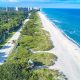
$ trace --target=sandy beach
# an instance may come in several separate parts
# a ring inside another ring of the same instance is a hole
[[[41,19],[43,26],[44,29],[50,33],[50,37],[52,41],[54,46],[55,46],[51,51],[58,57],[58,61],[54,64],[56,65],[50,67],[50,69],[57,69],[61,71],[65,74],[68,79],[69,80],[80,80],[80,48],[70,40],[66,37],[65,37],[61,31],[54,25],[56,24],[52,24],[52,23],[43,13],[39,12],[38,13]]]

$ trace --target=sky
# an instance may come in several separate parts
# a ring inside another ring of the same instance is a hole
[[[80,8],[80,0],[0,0],[0,7],[14,7],[12,6],[16,7],[14,6],[21,7],[47,7],[60,8]]]
[[[67,4],[67,2],[71,3],[75,3],[80,2],[80,0],[0,0],[0,2],[66,2]]]

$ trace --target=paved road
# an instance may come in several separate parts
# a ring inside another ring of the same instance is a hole
[[[13,35],[10,39],[0,50],[0,65],[3,64],[6,59],[12,51],[14,49],[15,45],[13,42],[13,40],[18,40],[20,36],[20,31],[23,29],[21,28],[25,26],[24,25],[28,20],[27,18],[24,22],[22,27]]]

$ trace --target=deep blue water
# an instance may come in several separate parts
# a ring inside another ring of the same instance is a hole
[[[80,9],[58,9],[48,8],[44,8],[46,9],[42,9],[42,10],[50,20],[56,24],[58,28],[62,30],[65,34],[76,42],[80,45]]]

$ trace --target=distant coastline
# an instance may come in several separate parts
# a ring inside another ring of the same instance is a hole
[[[48,19],[54,26],[55,24],[55,27],[61,31],[63,35],[75,44],[79,47],[80,47],[80,45],[77,41],[72,38],[67,34],[65,33],[63,29],[61,29],[56,25],[54,21],[51,20],[43,10],[40,11],[48,18]],[[53,16],[54,16],[54,15],[53,14]],[[52,16],[52,18],[53,18],[53,17]]]
[[[80,63],[79,65],[80,59],[80,48],[76,43],[72,42],[72,40],[67,37],[60,29],[55,26],[55,24],[54,24],[50,21],[48,17],[46,17],[44,13],[40,12],[39,13],[40,17],[43,24],[44,30],[48,31],[50,34],[51,41],[52,41],[54,45],[54,49],[51,50],[54,51],[56,56],[58,57],[58,61],[56,62],[54,66],[50,67],[50,69],[57,69],[61,71],[67,76],[68,80],[79,80],[80,78],[79,73],[80,75]]]

